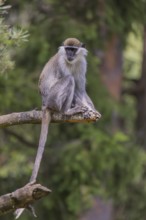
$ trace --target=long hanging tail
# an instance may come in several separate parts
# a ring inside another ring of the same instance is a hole
[[[36,181],[36,180],[40,166],[40,164],[42,160],[43,153],[44,151],[47,138],[47,137],[49,126],[51,119],[51,114],[49,110],[45,108],[43,111],[42,120],[41,131],[40,135],[39,144],[36,157],[32,173],[30,180],[30,182],[35,181]]]
[[[30,182],[35,182],[37,177],[40,166],[40,165],[42,158],[45,147],[46,142],[48,133],[49,126],[51,119],[51,114],[49,110],[45,108],[43,109],[42,110],[42,119],[41,130],[39,142],[38,148],[35,161],[31,177],[30,176],[30,181],[28,182],[32,183]],[[17,209],[14,213],[16,219],[18,219],[22,213],[25,209],[23,208],[19,208],[21,209]]]

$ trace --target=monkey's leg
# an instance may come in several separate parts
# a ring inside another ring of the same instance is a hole
[[[73,115],[79,113],[83,113],[87,111],[89,109],[84,105],[83,104],[81,98],[78,96],[77,95],[75,91],[72,103],[70,108],[69,108],[63,113],[66,115]]]
[[[48,96],[47,103],[46,103],[48,108],[52,109],[59,112],[64,112],[68,110],[71,106],[73,99],[74,94],[75,84],[73,76],[69,75],[64,77],[63,77],[52,87],[49,95]]]
[[[75,89],[75,85],[74,78],[71,74],[60,79],[59,82],[55,84],[53,88],[51,88],[51,95],[48,100],[47,106],[52,109],[52,108],[57,111],[62,112],[67,115],[71,115],[87,111],[87,108],[80,104],[75,103],[75,105],[72,109],[71,107],[73,103],[73,99],[75,95],[74,93]]]
[[[98,114],[100,119],[101,115],[97,110],[96,110],[94,105],[92,101],[86,92],[85,92],[83,96],[81,97],[77,95],[79,94],[75,94],[74,99],[76,101],[74,101],[76,104],[85,106],[88,110],[88,112],[92,113],[90,112],[96,112],[97,116]],[[86,116],[86,113],[85,114]]]
[[[96,110],[92,101],[88,95],[87,95],[86,91],[82,92],[79,92],[79,90],[76,90],[75,93],[73,101],[73,103],[76,103],[73,105],[77,106],[76,105],[82,106],[86,106],[88,109],[89,110],[96,111]]]

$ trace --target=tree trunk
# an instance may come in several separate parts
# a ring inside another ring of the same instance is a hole
[[[106,39],[106,41],[104,51],[104,55],[101,61],[101,66],[100,70],[101,74],[101,78],[108,91],[113,98],[119,101],[121,96],[122,75],[123,69],[122,71],[123,63],[122,44],[120,38],[117,34],[112,34],[112,36],[108,39]]]
[[[101,58],[101,62],[100,71],[101,79],[107,90],[112,98],[118,102],[121,101],[122,82],[123,66],[123,54],[122,43],[121,39],[118,34],[114,33],[108,38],[106,37],[104,40],[104,48],[103,57]],[[123,124],[121,119],[116,109],[113,108],[113,111],[111,117],[111,132],[114,133],[118,130],[123,128]]]
[[[138,91],[136,95],[137,101],[137,110],[136,127],[136,135],[138,139],[138,142],[144,146],[146,146],[146,24],[144,28],[143,43],[143,59],[142,64],[141,77],[137,86],[138,86],[137,91]]]
[[[113,204],[111,200],[107,201],[104,201],[104,200],[97,197],[94,197],[92,201],[92,207],[88,210],[87,210],[83,213],[82,214],[80,218],[78,219],[81,220],[113,220]]]

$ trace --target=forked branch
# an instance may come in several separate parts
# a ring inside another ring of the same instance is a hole
[[[39,184],[35,184],[35,183],[32,184],[30,183],[19,189],[11,193],[6,194],[2,196],[0,196],[0,216],[6,214],[11,211],[13,211],[18,208],[22,208],[27,207],[25,208],[31,209],[30,203],[31,204],[37,200],[43,197],[48,195],[48,194],[52,191],[47,188]]]

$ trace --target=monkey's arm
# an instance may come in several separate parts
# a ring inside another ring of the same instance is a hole
[[[85,106],[94,111],[96,111],[96,110],[92,101],[88,95],[86,91],[86,82],[85,73],[82,73],[80,76],[80,80],[78,77],[75,81],[75,90],[73,102],[74,105],[76,106],[80,105],[78,106]]]
[[[83,94],[82,96],[81,93],[77,93],[74,95],[73,106],[85,106],[89,108],[87,109],[92,109],[93,111],[97,111],[96,110],[92,101],[86,92],[86,90]]]
[[[93,109],[92,110],[96,111],[95,107],[91,99],[86,92],[85,90],[84,98],[89,106]]]

